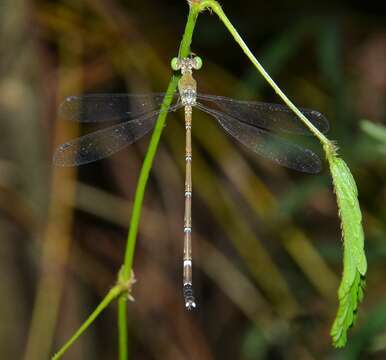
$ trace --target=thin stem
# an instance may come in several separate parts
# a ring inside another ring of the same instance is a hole
[[[190,47],[192,40],[193,33],[200,10],[199,5],[200,4],[195,4],[190,7],[190,9],[187,21],[182,39],[180,44],[179,55],[180,58],[184,58],[190,55]]]
[[[127,298],[128,297],[121,295],[118,300],[118,319],[119,341],[119,358],[120,360],[124,360],[128,359],[128,352],[127,341],[128,337],[127,332],[127,320],[126,322],[127,314],[126,316],[127,310]]]
[[[175,74],[171,79],[164,99],[161,107],[161,111],[156,123],[140,173],[134,199],[133,210],[126,244],[126,248],[124,262],[120,275],[121,281],[128,281],[132,273],[132,267],[140,218],[145,190],[153,162],[165,122],[167,113],[177,87],[180,76]],[[181,41],[179,51],[179,57],[187,57],[190,53],[190,46],[197,18],[200,10],[198,4],[193,4],[190,9],[182,40]],[[125,301],[120,298],[118,303],[119,331],[119,356],[120,360],[127,360],[127,324],[126,305]]]
[[[250,50],[239,34],[225,14],[217,1],[211,0],[206,0],[201,2],[200,6],[200,10],[209,9],[213,10],[224,24],[235,40],[239,44],[243,51],[254,65],[259,72],[270,85],[287,106],[297,115],[310,130],[321,142],[326,152],[327,157],[334,154],[336,150],[332,142],[323,135],[307,118],[284,93],[274,81],[259,62]]]
[[[100,314],[109,304],[123,292],[126,292],[126,289],[117,285],[110,289],[110,290],[98,306],[76,332],[60,349],[52,358],[52,360],[56,360],[60,358],[71,346],[85,331]]]
[[[172,96],[176,90],[178,81],[178,77],[174,75],[171,79],[162,104],[160,113],[157,120],[140,173],[135,195],[134,200],[132,213],[128,235],[126,244],[126,248],[124,262],[121,272],[121,278],[124,282],[130,279],[134,253],[135,249],[139,223],[140,219],[144,195],[151,168],[158,146],[161,134],[165,123],[167,112],[170,106],[173,96]]]

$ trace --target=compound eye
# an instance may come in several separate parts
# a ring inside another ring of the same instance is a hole
[[[201,58],[197,56],[195,57],[194,58],[194,64],[195,62],[194,68],[197,70],[201,69],[203,64],[203,62]]]
[[[175,71],[180,70],[181,68],[180,62],[179,58],[175,57],[171,60],[171,68]]]

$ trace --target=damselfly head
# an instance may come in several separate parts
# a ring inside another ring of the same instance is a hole
[[[197,70],[201,69],[203,63],[201,58],[197,56],[191,57],[193,56],[190,56],[186,58],[178,58],[176,57],[171,60],[171,68],[175,71],[181,70],[182,75],[183,74],[188,73],[192,73],[192,69]]]

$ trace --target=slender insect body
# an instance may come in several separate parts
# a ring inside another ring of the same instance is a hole
[[[192,193],[192,149],[191,138],[192,116],[192,106],[196,105],[197,91],[197,84],[192,74],[192,69],[196,68],[197,66],[195,58],[178,59],[178,66],[181,70],[182,76],[179,82],[178,86],[182,105],[184,106],[185,118],[186,139],[185,162],[186,160],[185,194],[184,236],[183,278],[183,293],[185,301],[185,307],[189,310],[195,309],[196,305],[193,292],[192,279],[192,240],[191,236],[192,230],[191,209]]]

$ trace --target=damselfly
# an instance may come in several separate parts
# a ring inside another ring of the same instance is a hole
[[[283,166],[307,173],[318,173],[321,169],[321,159],[310,150],[288,141],[274,132],[302,134],[311,134],[287,106],[249,101],[240,101],[225,97],[197,93],[197,86],[192,73],[202,67],[202,61],[198,56],[180,59],[172,59],[172,69],[181,71],[182,76],[178,84],[178,94],[173,95],[175,102],[167,111],[175,111],[183,107],[185,112],[186,146],[185,158],[186,162],[185,195],[183,278],[183,291],[186,309],[196,308],[192,285],[192,250],[191,235],[192,231],[191,212],[192,184],[192,145],[191,141],[192,107],[197,108],[214,117],[225,131],[251,150]],[[60,107],[61,114],[70,120],[88,123],[110,121],[119,121],[119,123],[75,139],[59,146],[54,155],[54,164],[61,166],[76,166],[92,162],[106,157],[120,150],[138,140],[151,130],[159,114],[165,93],[145,94],[94,94],[68,97]],[[323,133],[328,131],[328,122],[322,114],[313,110],[301,109],[302,113],[310,120],[313,125]]]

